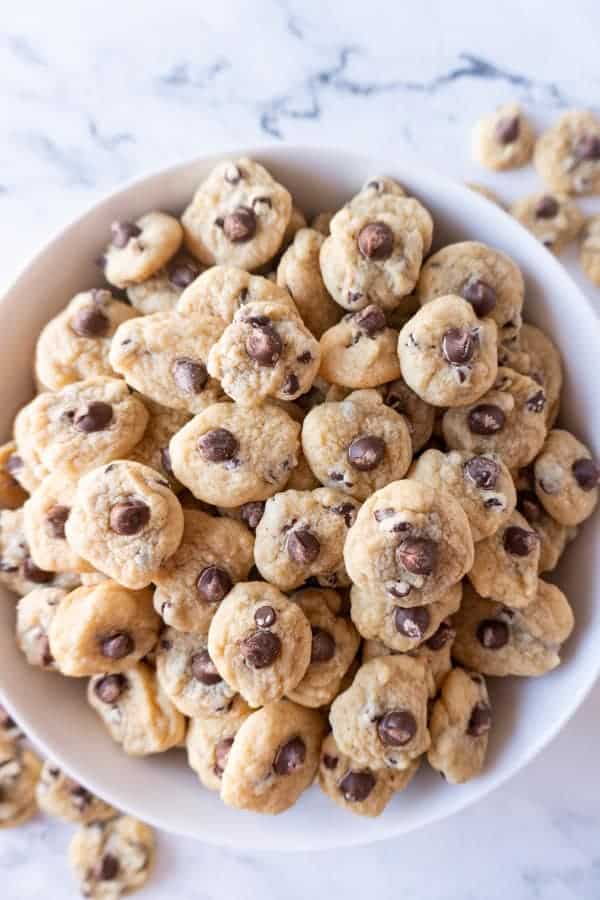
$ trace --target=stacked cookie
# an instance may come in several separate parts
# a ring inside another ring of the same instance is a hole
[[[159,211],[114,226],[102,260],[107,286],[79,293],[41,333],[35,358],[39,393],[16,417],[13,442],[1,449],[0,581],[19,594],[16,637],[29,663],[67,676],[89,678],[88,698],[114,740],[133,756],[159,753],[183,745],[201,782],[231,806],[269,814],[287,810],[315,779],[335,802],[354,813],[375,816],[410,782],[424,758],[451,783],[477,776],[484,763],[492,717],[485,676],[540,675],[556,666],[574,621],[566,596],[539,576],[555,567],[569,540],[597,503],[599,472],[586,447],[556,424],[562,380],[561,357],[548,336],[522,320],[525,285],[517,265],[498,250],[472,240],[431,251],[434,222],[426,208],[389,177],[374,178],[337,213],[320,213],[309,228],[287,190],[256,162],[244,159],[219,164],[201,185],[180,220]]]

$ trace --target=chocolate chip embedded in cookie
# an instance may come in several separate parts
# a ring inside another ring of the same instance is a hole
[[[427,726],[427,705],[428,695],[425,663],[407,656],[388,656],[374,659],[362,666],[355,677],[352,686],[335,700],[330,710],[330,720],[335,741],[344,753],[364,766],[377,769],[387,766],[401,770],[406,768],[428,748],[430,741]]]
[[[89,681],[87,694],[90,705],[100,716],[113,740],[120,744],[127,755],[140,756],[163,752],[180,744],[185,737],[186,719],[171,702],[159,684],[154,670],[143,661],[124,672],[94,675]]]
[[[108,673],[121,672],[132,667],[154,647],[158,638],[160,621],[153,608],[151,592],[147,590],[133,592],[112,581],[106,581],[94,586],[82,586],[62,599],[52,619],[49,630],[49,650],[57,669],[63,674],[71,676],[90,676],[102,670]]]
[[[175,254],[181,245],[183,233],[180,223],[173,216],[160,212],[151,212],[142,216],[135,222],[120,220],[112,223],[110,241],[104,252],[103,260],[103,268],[106,279],[110,284],[123,288],[142,282],[160,270]]]
[[[591,515],[598,503],[600,479],[600,466],[592,459],[590,450],[569,432],[562,429],[553,429],[548,435],[543,447],[534,464],[535,492],[540,502],[548,514],[559,523],[568,526],[578,525]]]
[[[596,114],[588,111],[568,110],[559,117],[558,121],[539,138],[535,146],[534,163],[539,174],[553,190],[566,192],[572,194],[600,194],[600,120]]]
[[[292,212],[292,199],[288,191],[272,177],[263,166],[247,158],[220,162],[199,186],[191,202],[182,215],[186,247],[205,265],[234,265],[252,272],[273,258],[281,246]]]
[[[136,462],[121,460],[95,469],[80,480],[75,499],[64,531],[72,548],[97,569],[127,587],[137,590],[150,584],[159,569],[178,547],[183,533],[183,514],[180,504],[164,479],[155,470]]]
[[[150,827],[129,816],[118,815],[105,822],[93,821],[79,827],[69,844],[69,863],[79,884],[81,893],[92,900],[106,900],[113,897],[117,898],[141,888],[146,883],[154,862],[154,834]]]
[[[473,155],[480,164],[492,170],[507,170],[525,165],[531,159],[535,138],[533,128],[518,104],[508,103],[501,106],[491,115],[478,122],[473,135]]]
[[[340,322],[327,330],[321,337],[320,343],[321,353],[320,376],[330,383],[351,388],[364,388],[375,387],[400,377],[400,367],[397,354],[398,331],[387,326],[385,315],[381,309],[374,305],[370,305],[355,313],[346,315]]]
[[[319,488],[313,491],[288,490],[281,492],[267,502],[264,513],[256,530],[255,557],[257,567],[263,576],[282,590],[291,590],[299,587],[309,578],[316,578],[318,583],[325,587],[346,586],[349,582],[343,560],[343,546],[349,531],[355,520],[359,504],[357,500],[338,490]]]
[[[226,716],[207,716],[192,718],[189,723],[186,739],[187,756],[189,765],[195,771],[203,785],[210,790],[220,791],[222,778],[237,732],[252,711],[240,698]]]
[[[52,587],[39,587],[32,590],[21,598],[17,607],[17,622],[16,633],[18,646],[23,653],[28,663],[46,669],[56,669],[55,661],[50,649],[49,634],[51,624],[60,603],[69,594],[65,589]]]
[[[328,293],[322,278],[319,261],[320,249],[326,237],[311,228],[301,228],[295,235],[292,243],[283,255],[277,268],[277,283],[291,295],[305,324],[317,339],[328,329],[335,325],[341,317],[342,311]]]
[[[467,671],[461,668],[454,668],[443,683],[439,697],[433,705],[429,720],[431,744],[427,754],[428,762],[452,784],[463,783],[478,775],[483,767],[492,723],[492,713],[485,681],[481,674]]]
[[[264,582],[249,582],[236,584],[217,609],[211,622],[208,638],[208,651],[219,673],[232,688],[238,691],[250,706],[259,706],[279,699],[298,684],[306,672],[310,661],[312,641],[309,622],[299,606],[291,601],[275,587]]]
[[[46,761],[43,766],[36,789],[36,798],[40,809],[48,815],[76,824],[86,824],[92,822],[99,822],[114,818],[118,814],[115,809],[68,776],[54,762]]]
[[[39,759],[29,750],[17,743],[0,736],[0,829],[14,827],[27,821],[34,816],[37,811],[37,805],[35,797],[35,789],[41,767]]]
[[[538,579],[536,593],[532,602],[522,609],[509,608],[500,603],[480,597],[471,586],[465,584],[463,600],[460,610],[453,618],[456,635],[453,651],[454,659],[464,666],[487,675],[498,676],[516,675],[535,676],[541,675],[559,665],[561,644],[569,637],[574,625],[573,613],[567,599],[558,587]]]
[[[228,755],[221,785],[221,797],[228,806],[276,815],[292,806],[304,790],[310,786],[317,771],[320,749],[325,727],[324,719],[320,712],[303,708],[286,699],[265,706],[245,719],[238,731]]]

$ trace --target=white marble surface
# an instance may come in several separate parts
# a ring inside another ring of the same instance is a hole
[[[597,1],[517,0],[475,4],[468,0],[407,2],[298,0],[132,2],[20,0],[3,4],[0,25],[0,286],[4,287],[32,253],[54,231],[105,193],[134,175],[216,148],[275,141],[350,146],[416,159],[457,178],[484,181],[508,199],[537,185],[533,170],[495,177],[478,169],[469,159],[467,132],[476,117],[504,99],[518,97],[541,126],[570,104],[600,107],[598,52],[600,10]],[[600,897],[600,792],[596,761],[600,735],[600,687],[596,689],[561,736],[517,778],[473,809],[419,833],[375,846],[314,856],[231,853],[161,835],[158,872],[143,896],[149,900],[177,896],[185,900],[376,896],[444,900],[591,900]],[[64,859],[70,828],[40,819],[29,826],[0,835],[0,896],[5,900],[76,897]],[[566,260],[593,300],[600,297],[579,275],[571,253]]]

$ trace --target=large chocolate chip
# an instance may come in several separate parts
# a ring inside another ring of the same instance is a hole
[[[276,611],[269,605],[258,607],[254,615],[255,624],[262,629],[267,629],[273,626],[277,619]]]
[[[83,406],[75,412],[73,419],[73,424],[76,429],[85,433],[91,433],[103,430],[112,422],[113,416],[113,409],[110,404],[100,401],[93,401]]]
[[[41,569],[35,564],[30,556],[25,558],[23,565],[23,574],[26,579],[37,584],[46,584],[53,581],[54,577],[54,573]]]
[[[422,640],[430,624],[430,613],[426,606],[419,606],[410,608],[396,607],[394,614],[394,623],[397,631],[409,638],[415,640]]]
[[[271,631],[261,630],[249,635],[240,645],[240,650],[247,665],[255,669],[261,669],[271,666],[280,655],[281,651],[281,642],[278,636]]]
[[[75,785],[70,791],[72,805],[80,812],[86,809],[92,802],[92,794],[87,789],[80,785]]]
[[[56,504],[50,507],[46,513],[46,518],[47,528],[50,536],[55,539],[65,539],[65,525],[70,513],[70,507]]]
[[[449,329],[444,333],[441,346],[443,355],[450,364],[458,366],[462,366],[468,363],[471,359],[475,350],[475,340],[472,331],[466,328],[459,327]]]
[[[207,686],[212,686],[221,682],[222,679],[207,650],[203,650],[194,654],[190,660],[190,667],[193,678]]]
[[[141,228],[134,223],[123,221],[116,221],[111,224],[111,242],[114,247],[121,249],[125,247],[131,238],[139,236],[142,232]]]
[[[386,259],[391,255],[394,245],[394,236],[392,230],[386,223],[377,221],[370,223],[363,227],[359,233],[357,240],[358,249],[364,258],[371,260],[382,260]]]
[[[452,627],[450,620],[444,620],[440,625],[435,633],[425,642],[428,648],[434,651],[437,651],[443,648],[454,636],[454,630]]]
[[[79,310],[72,319],[70,324],[73,331],[81,337],[90,338],[102,337],[106,335],[110,326],[110,320],[101,309],[95,306],[89,306]]]
[[[600,160],[600,135],[587,134],[581,137],[577,142],[574,148],[574,155],[578,162],[589,161],[596,161]]]
[[[214,564],[203,569],[196,580],[196,588],[203,601],[209,604],[220,603],[233,587],[233,583],[231,578],[227,572]]]
[[[353,320],[354,324],[362,331],[370,337],[372,337],[381,332],[386,328],[386,322],[385,315],[381,309],[375,305],[369,305],[354,315]]]
[[[407,710],[395,710],[385,714],[377,723],[377,731],[380,739],[384,745],[391,746],[404,746],[412,740],[417,731],[417,723],[412,713]]]
[[[97,697],[103,702],[107,704],[113,704],[117,702],[129,685],[127,679],[123,674],[111,674],[103,677],[95,684],[94,691]]]
[[[234,738],[227,738],[220,741],[215,745],[214,752],[215,761],[213,771],[219,777],[223,774],[229,753],[234,741]]]
[[[223,230],[228,240],[233,243],[242,243],[246,242],[254,237],[256,230],[257,222],[255,213],[251,208],[244,206],[239,206],[233,212],[226,215],[223,220]]]
[[[543,411],[546,403],[546,397],[544,391],[540,390],[526,400],[526,409],[535,413],[539,413]]]
[[[403,540],[398,546],[395,553],[397,563],[410,572],[417,575],[428,575],[432,573],[437,565],[438,553],[438,544],[433,540],[422,538],[409,538]]]
[[[142,501],[134,498],[130,498],[114,505],[111,509],[109,519],[111,530],[118,534],[126,536],[131,536],[140,533],[150,519],[150,508]]]
[[[200,268],[190,261],[184,262],[175,262],[170,264],[167,269],[168,273],[168,278],[171,285],[177,289],[184,289],[192,283],[200,273]]]
[[[519,494],[518,499],[517,508],[530,524],[541,520],[543,516],[543,509],[536,495],[531,491],[524,491]]]
[[[109,853],[105,854],[97,865],[95,871],[95,878],[100,881],[112,881],[117,877],[120,867],[119,860],[113,855]]]
[[[350,464],[356,469],[360,471],[370,471],[377,467],[383,461],[385,454],[385,443],[380,437],[373,435],[367,435],[353,439],[347,449],[347,457]]]
[[[597,487],[600,480],[600,468],[592,459],[586,458],[582,458],[575,461],[572,466],[573,475],[577,483],[581,489],[587,492],[594,490]]]
[[[316,626],[311,628],[312,636],[312,641],[310,663],[322,663],[331,660],[335,654],[336,645],[333,636],[326,630]]]
[[[283,349],[283,344],[277,332],[267,318],[265,323],[257,324],[251,321],[252,329],[245,342],[246,351],[249,357],[263,366],[272,367],[276,364],[280,357]]]
[[[490,707],[485,703],[479,701],[473,708],[467,727],[467,734],[473,737],[479,737],[490,731],[492,719]]]
[[[262,518],[265,507],[264,501],[252,501],[244,504],[240,507],[240,514],[241,518],[251,530],[255,530]]]
[[[208,380],[208,373],[206,367],[203,362],[194,360],[186,357],[182,357],[175,360],[172,366],[172,372],[173,378],[177,386],[183,393],[192,394],[200,394]]]
[[[472,305],[476,315],[482,317],[486,316],[496,307],[497,299],[495,289],[477,276],[470,276],[463,285],[462,290],[462,297]]]
[[[494,619],[486,619],[481,621],[477,629],[477,637],[482,646],[487,649],[494,650],[500,649],[508,643],[509,637],[509,630],[508,626],[505,622]]]
[[[344,798],[348,802],[362,802],[368,798],[376,784],[375,776],[368,770],[358,772],[350,770],[339,782],[339,788]]]
[[[322,758],[322,761],[325,768],[329,770],[334,770],[337,766],[339,760],[338,757],[325,753]]]
[[[558,202],[552,195],[543,195],[537,202],[534,209],[535,217],[539,219],[547,219],[554,218],[559,211],[560,207]]]
[[[283,384],[282,389],[283,393],[287,395],[291,395],[296,393],[299,389],[300,385],[299,380],[296,374],[292,372],[287,375]]]
[[[222,462],[230,460],[235,456],[239,448],[239,443],[233,434],[225,428],[217,428],[206,432],[198,439],[197,444],[198,449],[206,460],[212,462]]]
[[[306,757],[306,746],[301,737],[295,737],[279,748],[274,760],[273,767],[276,774],[280,776],[287,776],[292,774],[303,765]]]
[[[503,537],[503,544],[505,549],[509,554],[522,557],[528,556],[535,549],[538,544],[539,538],[536,532],[530,531],[517,526],[509,526],[505,531]]]
[[[518,138],[520,131],[520,117],[517,115],[510,117],[503,117],[498,120],[495,127],[495,135],[498,142],[504,145],[512,143]]]
[[[102,655],[111,659],[121,659],[132,653],[135,647],[134,641],[130,634],[126,632],[118,632],[101,640],[100,645]]]
[[[287,541],[287,550],[288,554],[293,561],[303,565],[308,564],[316,560],[320,552],[320,543],[316,536],[308,529],[299,529],[291,532]]]
[[[479,404],[470,411],[467,417],[467,423],[470,431],[474,434],[489,436],[501,431],[505,424],[505,415],[502,409],[494,404]]]
[[[481,456],[474,456],[464,464],[464,471],[466,476],[479,488],[483,490],[493,490],[496,486],[498,478],[500,474],[500,466],[493,460],[487,457]]]
[[[349,502],[345,502],[330,508],[332,512],[343,517],[347,528],[351,528],[354,523],[356,515],[356,506]]]

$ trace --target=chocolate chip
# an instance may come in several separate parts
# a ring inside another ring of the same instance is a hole
[[[265,505],[265,501],[253,501],[243,504],[240,508],[240,516],[241,518],[251,530],[255,530],[261,520],[264,513]]]
[[[234,742],[234,738],[227,738],[220,741],[215,745],[214,752],[215,761],[213,771],[219,777],[223,774],[229,753],[230,750]]]
[[[600,135],[588,134],[581,137],[576,143],[574,149],[574,155],[578,162],[589,161],[596,161],[600,160]]]
[[[150,509],[143,501],[133,498],[129,498],[114,505],[111,509],[109,519],[110,527],[114,533],[126,536],[131,536],[140,533],[150,519]]]
[[[556,199],[550,195],[543,195],[537,202],[534,209],[535,217],[539,219],[549,219],[555,217],[559,211],[560,207]]]
[[[404,746],[412,740],[417,731],[417,723],[412,713],[407,710],[395,710],[385,714],[377,723],[377,731],[380,739],[384,745],[391,746]]]
[[[411,573],[418,575],[428,575],[432,573],[437,565],[438,553],[438,546],[436,542],[432,540],[423,538],[409,538],[404,539],[397,547],[395,553],[397,563]]]
[[[385,454],[385,443],[380,437],[372,435],[365,436],[353,439],[347,449],[347,457],[350,464],[356,469],[360,471],[370,471],[376,468],[383,461]]]
[[[546,403],[546,397],[544,391],[540,390],[532,396],[528,398],[525,405],[528,410],[535,413],[539,413],[543,411]]]
[[[293,561],[303,565],[308,564],[316,560],[320,552],[320,543],[316,536],[308,529],[299,529],[291,532],[287,541],[287,550],[288,554]]]
[[[86,433],[91,433],[103,430],[109,426],[113,418],[113,409],[110,404],[100,401],[93,401],[81,407],[74,413],[73,422],[74,427],[79,431]]]
[[[276,611],[268,604],[257,609],[254,615],[255,624],[262,629],[267,629],[273,626],[277,619]]]
[[[493,287],[492,287],[484,281],[473,275],[467,279],[462,288],[462,297],[472,305],[476,315],[482,317],[486,316],[495,308],[497,301],[496,293]]]
[[[352,320],[356,327],[358,328],[370,337],[374,337],[377,334],[382,332],[386,327],[386,320],[383,312],[377,305],[369,305],[354,315]]]
[[[280,747],[274,760],[273,767],[276,774],[280,776],[287,776],[292,774],[304,764],[306,756],[306,746],[301,737],[295,737]]]
[[[135,648],[135,644],[130,634],[126,632],[117,632],[105,638],[100,641],[101,654],[107,658],[119,660],[132,653]]]
[[[524,491],[519,493],[517,508],[527,520],[530,523],[539,522],[543,516],[543,509],[535,494],[531,491]]]
[[[370,223],[363,227],[359,233],[357,240],[358,249],[364,258],[371,260],[385,260],[391,255],[394,245],[394,236],[392,230],[386,223],[377,221]]]
[[[444,333],[441,344],[443,355],[450,364],[457,366],[462,366],[468,363],[473,356],[475,349],[475,341],[472,331],[466,328],[457,327],[449,329]]]
[[[358,772],[350,770],[339,782],[339,788],[344,798],[348,802],[362,802],[368,798],[376,784],[376,780],[372,772],[368,770]]]
[[[220,683],[222,679],[207,650],[203,650],[193,654],[190,660],[190,667],[193,678],[207,686],[212,686]]]
[[[505,424],[505,415],[502,409],[496,405],[492,404],[481,404],[471,409],[467,417],[467,423],[470,431],[475,434],[489,436],[494,434],[502,430]]]
[[[261,669],[271,666],[280,655],[281,651],[281,642],[278,636],[270,631],[262,630],[253,633],[240,643],[240,651],[247,665],[255,669]]]
[[[273,367],[282,355],[283,344],[276,330],[266,317],[260,317],[260,322],[249,320],[252,330],[246,339],[245,346],[248,356],[263,366]]]
[[[248,207],[244,206],[239,206],[233,212],[226,215],[223,220],[223,230],[228,240],[233,243],[243,243],[248,241],[254,237],[256,230],[257,223],[254,211]]]
[[[473,708],[467,727],[467,734],[473,737],[479,737],[489,732],[492,720],[490,707],[485,703],[479,701]]]
[[[356,506],[348,502],[332,507],[331,506],[331,511],[338,515],[341,515],[344,519],[347,528],[352,527],[356,516]]]
[[[573,463],[572,468],[572,472],[575,479],[580,488],[587,492],[594,490],[597,487],[600,480],[600,468],[592,459],[586,458],[580,458]]]
[[[12,475],[14,475],[23,469],[23,461],[21,456],[13,452],[8,458],[5,465],[6,470]]]
[[[441,649],[453,638],[455,633],[452,627],[450,620],[444,620],[440,625],[435,633],[425,642],[428,648],[434,651],[437,651]]]
[[[142,229],[134,223],[123,221],[116,221],[111,224],[111,242],[114,247],[121,249],[125,247],[131,238],[137,237],[142,233]]]
[[[538,546],[539,537],[535,532],[524,529],[518,526],[509,526],[505,531],[503,537],[503,544],[505,549],[509,554],[522,557],[528,556]]]
[[[518,115],[510,117],[503,117],[498,120],[495,127],[495,135],[498,142],[504,145],[512,143],[518,138],[520,131],[520,119]]]
[[[331,660],[335,654],[336,644],[332,635],[324,629],[316,626],[311,628],[312,636],[312,642],[310,663],[322,663]]]
[[[402,599],[410,594],[412,587],[407,581],[394,581],[386,583],[386,592],[398,599]]]
[[[200,394],[208,380],[208,373],[206,367],[203,362],[195,360],[185,357],[175,359],[171,369],[174,381],[181,392],[188,394]]]
[[[30,556],[25,558],[23,565],[23,574],[26,579],[37,584],[46,584],[54,580],[55,574],[44,570],[40,568],[35,564]]]
[[[198,439],[197,444],[198,449],[206,460],[212,462],[223,462],[233,459],[239,448],[239,443],[233,434],[225,428],[217,428],[206,432]]]
[[[362,296],[363,296],[361,292],[353,290],[349,290],[347,293],[347,300],[350,304],[354,304],[361,300]]]
[[[338,757],[325,753],[322,758],[322,761],[325,768],[331,771],[336,768],[339,761]]]
[[[89,338],[102,337],[106,335],[110,327],[110,320],[101,309],[94,306],[81,308],[75,315],[70,324],[73,331],[81,337]]]
[[[286,377],[282,389],[284,394],[289,395],[295,394],[298,391],[300,386],[298,377],[293,373],[289,373]]]
[[[477,630],[477,637],[482,646],[487,649],[494,650],[500,649],[508,643],[509,639],[509,629],[507,624],[503,621],[492,619],[486,619],[479,623]]]
[[[170,264],[167,268],[169,282],[177,289],[185,289],[197,278],[200,273],[200,268],[190,261],[184,262],[175,262]]]
[[[95,876],[98,881],[110,881],[115,879],[118,875],[120,866],[119,861],[114,855],[106,853],[102,858],[95,871]]]
[[[414,640],[422,640],[430,624],[430,614],[426,606],[419,606],[410,608],[395,607],[394,622],[396,630],[407,637]]]
[[[72,799],[72,804],[77,810],[82,811],[92,803],[92,794],[87,789],[80,785],[75,785],[70,791],[70,795]]]
[[[203,601],[207,603],[212,604],[221,602],[233,587],[233,583],[231,578],[225,570],[215,565],[210,565],[202,570],[196,581],[196,588]]]
[[[46,511],[46,518],[47,528],[50,536],[55,539],[65,539],[65,525],[70,513],[70,508],[62,505],[53,505]]]
[[[307,364],[311,362],[313,358],[311,352],[307,350],[302,353],[296,357],[297,361],[302,364]]]
[[[474,456],[464,464],[464,471],[466,476],[479,488],[483,490],[493,490],[496,486],[498,478],[500,474],[500,466],[493,460],[489,458],[481,456]]]
[[[94,691],[97,697],[103,702],[107,704],[113,704],[117,702],[128,686],[128,679],[122,674],[111,674],[103,677],[95,684]]]

